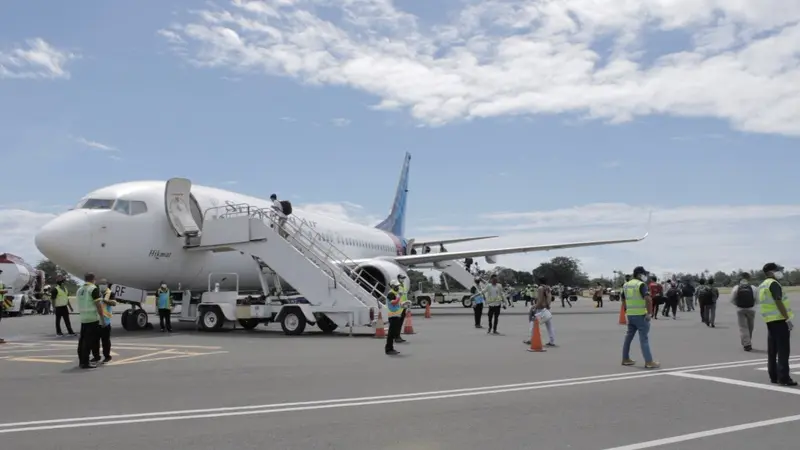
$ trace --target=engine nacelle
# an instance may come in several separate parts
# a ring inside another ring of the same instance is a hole
[[[393,262],[389,261],[376,259],[359,265],[354,269],[354,273],[360,276],[359,281],[368,291],[372,291],[373,287],[377,288],[377,292],[386,295],[389,291],[388,283],[392,280],[399,280],[397,276],[402,275],[406,277],[404,284],[407,290],[410,288],[410,281],[405,270]]]

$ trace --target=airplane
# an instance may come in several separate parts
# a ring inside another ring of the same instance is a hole
[[[262,290],[258,272],[254,269],[251,257],[236,252],[187,252],[184,240],[169,217],[167,200],[168,181],[135,181],[116,184],[98,189],[84,196],[75,207],[51,220],[35,236],[35,244],[42,254],[72,274],[92,272],[117,284],[134,287],[150,293],[155,292],[163,281],[173,290],[206,291],[210,274],[238,273],[240,292],[258,292]],[[482,257],[492,264],[499,255],[637,242],[645,239],[648,233],[636,238],[563,243],[462,251],[415,254],[415,247],[484,240],[495,236],[434,240],[417,243],[405,237],[405,224],[411,154],[406,153],[391,212],[383,221],[373,227],[341,220],[296,208],[287,220],[300,223],[324,235],[349,258],[337,263],[355,265],[373,281],[377,291],[388,292],[389,282],[407,273],[408,268],[440,268],[442,263]],[[189,202],[192,216],[200,229],[210,210],[231,211],[243,203],[260,208],[271,208],[271,201],[211,187],[192,185]]]

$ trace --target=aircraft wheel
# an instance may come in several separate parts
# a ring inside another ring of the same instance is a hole
[[[254,319],[239,319],[239,325],[243,328],[247,330],[251,330],[257,327],[259,323],[258,320]]]
[[[281,327],[286,335],[298,335],[303,334],[307,321],[303,313],[298,309],[293,309],[286,312],[281,321]]]
[[[467,296],[466,296],[462,298],[462,304],[464,308],[469,308],[473,306],[473,301],[471,297]]]
[[[146,328],[148,324],[148,317],[145,311],[140,309],[138,309],[130,312],[127,318],[128,328],[131,331],[135,331],[142,330]]]
[[[320,315],[317,319],[316,325],[319,327],[322,332],[326,334],[330,334],[334,332],[339,326],[328,317],[324,315]]]
[[[123,312],[121,316],[121,324],[123,329],[127,331],[130,331],[129,323],[128,320],[130,315],[130,311],[129,309],[124,311]]]

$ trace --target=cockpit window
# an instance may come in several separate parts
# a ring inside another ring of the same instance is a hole
[[[147,213],[147,208],[146,203],[142,201],[133,201],[118,199],[114,205],[113,210],[120,213],[132,216]]]
[[[112,199],[103,199],[89,198],[79,203],[77,208],[80,209],[103,210],[110,210],[116,201]]]
[[[130,214],[133,215],[143,214],[147,212],[148,211],[146,203],[142,201],[130,201]]]

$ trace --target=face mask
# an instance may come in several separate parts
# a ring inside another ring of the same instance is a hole
[[[646,282],[647,280],[647,276],[645,275],[640,275],[639,278],[642,282]]]
[[[166,285],[162,284],[161,287],[161,289],[166,289],[167,287]]]
[[[776,280],[779,280],[783,278],[783,273],[782,271],[778,271],[774,273],[774,276]]]

